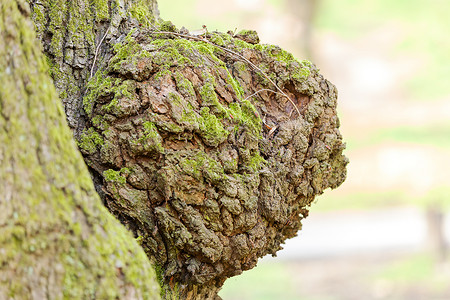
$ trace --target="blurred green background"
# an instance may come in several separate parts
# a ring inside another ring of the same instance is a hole
[[[277,44],[291,52],[299,59],[307,58],[317,65],[323,75],[338,87],[339,96],[338,110],[341,122],[341,131],[347,144],[345,154],[349,157],[348,178],[342,186],[319,197],[311,209],[311,223],[306,223],[297,240],[312,227],[321,228],[319,223],[337,216],[348,216],[349,228],[361,228],[357,216],[364,218],[370,212],[376,216],[395,208],[399,222],[405,220],[408,229],[393,240],[416,234],[415,242],[389,248],[373,247],[364,251],[334,254],[331,245],[328,254],[319,257],[305,254],[283,258],[283,250],[279,260],[263,259],[256,268],[227,281],[220,295],[226,299],[414,299],[450,299],[450,267],[446,245],[450,235],[450,223],[447,212],[450,201],[450,1],[446,0],[319,0],[232,0],[228,1],[204,0],[167,0],[158,2],[162,19],[172,21],[179,29],[182,25],[191,30],[199,29],[205,24],[210,31],[256,29],[263,43]],[[327,232],[310,232],[310,235],[327,241]],[[376,231],[366,233],[367,238],[376,239]],[[383,223],[383,217],[373,217]]]

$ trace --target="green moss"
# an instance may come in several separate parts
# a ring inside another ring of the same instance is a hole
[[[254,47],[255,46],[239,39],[233,39],[232,41],[234,45],[237,49],[238,51],[242,51],[244,49],[253,49]]]
[[[183,171],[185,173],[195,178],[195,179],[200,180],[202,175],[202,171],[201,169],[203,161],[203,160],[200,156],[200,159],[184,159],[180,160],[179,164],[178,164]]]
[[[154,21],[154,16],[151,11],[151,7],[147,0],[137,0],[131,2],[132,6],[128,9],[128,13],[140,23],[147,27],[151,26],[155,20]]]
[[[177,39],[173,40],[163,39],[156,39],[151,42],[151,44],[157,47],[157,51],[153,52],[151,56],[152,63],[158,66],[159,70],[168,70],[171,66],[176,66],[193,65],[192,61],[187,57],[192,57],[191,53],[193,49],[192,43],[184,39]]]
[[[227,73],[227,83],[229,83],[233,89],[238,99],[238,100],[242,100],[244,94],[244,90],[243,89],[236,79],[235,80],[229,71],[226,67],[223,67],[223,69],[225,69]]]
[[[130,169],[126,168],[121,168],[121,170],[120,171],[116,171],[112,169],[105,170],[103,173],[103,177],[107,182],[111,182],[115,183],[124,184],[126,183],[126,177],[123,175],[127,175],[130,173]]]
[[[225,63],[216,56],[215,53],[220,53],[224,51],[208,43],[201,41],[197,41],[199,42],[193,42],[194,47],[198,51],[203,54],[205,54],[215,62],[221,66],[225,66]],[[223,39],[222,42],[223,44]]]
[[[125,98],[131,99],[134,95],[134,93],[136,86],[136,82],[132,80],[124,80],[116,78],[113,85],[110,88],[110,92],[112,92],[114,96],[110,103],[102,106],[102,110],[111,113],[117,113],[121,111],[121,109],[119,105],[120,99]]]
[[[181,98],[178,94],[171,92],[169,92],[168,96],[167,96],[169,100],[169,104],[170,103],[172,104],[170,105],[181,106],[182,102],[181,103]]]
[[[182,115],[180,122],[186,122],[193,125],[198,128],[198,119],[202,117],[195,113],[193,106],[189,104],[191,106],[187,109],[184,109]],[[195,126],[196,124],[197,126]]]
[[[254,136],[260,138],[262,130],[262,121],[256,109],[253,105],[249,100],[244,100],[240,103],[231,103],[229,109],[229,113],[231,114],[232,118],[237,124],[237,126],[246,126]]]
[[[282,49],[278,46],[272,45],[255,45],[254,49],[261,51],[265,53],[271,57],[282,63],[284,63],[287,68],[293,66],[299,70],[296,72],[291,72],[290,77],[295,80],[299,81],[303,81],[309,77],[311,72],[312,64],[307,60],[303,60],[299,62],[294,58],[292,54]],[[271,78],[272,80],[275,78]]]
[[[113,78],[105,75],[106,72],[98,70],[96,73],[87,84],[87,92],[83,100],[83,105],[84,109],[88,115],[92,115],[92,110],[96,100],[97,100],[100,96],[113,98],[109,103],[102,106],[103,110],[110,113],[118,113],[122,111],[119,105],[120,99],[125,98],[131,99],[134,95],[135,87],[135,81],[131,80],[124,80],[117,78]]]
[[[278,46],[274,45],[266,45],[265,47],[266,53],[280,61],[287,62],[285,63],[289,63],[294,60],[295,60],[292,54],[284,50]]]
[[[209,39],[211,42],[217,45],[221,46],[225,46],[225,44],[224,40],[221,35],[220,35],[217,33],[212,33],[210,38]]]
[[[44,15],[44,8],[40,5],[34,5],[33,10],[33,19],[35,27],[36,32],[38,36],[42,35],[43,31],[44,33],[46,23],[46,19]]]
[[[158,80],[165,77],[166,76],[173,74],[168,70],[163,70],[158,72],[153,76],[153,77],[154,80]]]
[[[172,65],[183,65],[191,63],[191,60],[180,53],[178,49],[175,47],[168,47],[164,49],[163,48],[163,52],[166,57],[166,60],[170,60]]]
[[[154,123],[148,121],[143,123],[144,131],[144,133],[142,137],[137,140],[137,143],[142,144],[144,145],[145,150],[150,151],[154,150],[155,151],[160,153],[164,153],[164,148],[162,145],[162,138],[159,133]]]
[[[257,172],[268,162],[262,157],[261,157],[259,153],[257,153],[251,157],[248,166],[253,172]]]
[[[63,40],[63,31],[60,29],[63,28],[63,21],[64,15],[67,9],[66,6],[66,1],[60,0],[50,1],[49,14],[49,18],[50,20],[48,28],[51,33],[52,33],[52,37],[50,43],[50,49],[51,53],[55,56],[55,59],[59,59],[63,57],[62,49],[61,45]]]
[[[137,59],[150,55],[147,51],[143,50],[141,45],[133,38],[133,34],[135,33],[136,29],[132,29],[125,38],[123,42],[115,44],[113,47],[115,54],[111,60],[109,64],[110,68],[115,71],[120,70],[123,64],[137,64]]]
[[[243,72],[248,70],[248,68],[247,64],[243,63],[245,62],[237,61],[235,64],[236,67],[238,71]]]
[[[83,107],[85,111],[89,115],[91,115],[94,104],[99,95],[104,95],[110,93],[111,88],[113,83],[111,77],[106,77],[106,72],[99,70],[95,74],[89,81],[87,85],[87,92],[83,99]]]
[[[97,1],[92,1],[93,7],[94,5],[96,21],[99,22],[103,20],[105,20],[109,18],[108,4],[108,0],[95,0]]]
[[[298,81],[302,81],[308,78],[310,74],[310,70],[307,68],[301,68],[296,72],[291,74],[291,78]]]
[[[203,152],[197,152],[193,157],[187,158],[182,158],[178,164],[183,172],[199,180],[201,179],[202,175],[206,177],[211,183],[218,183],[224,179],[225,175],[223,168],[219,162],[209,157]]]
[[[165,122],[158,124],[159,128],[168,132],[176,133],[180,133],[183,132],[183,128],[176,124],[172,122]]]
[[[241,35],[247,35],[254,34],[255,32],[254,30],[250,30],[244,29],[242,30],[241,30],[236,34]]]
[[[162,21],[160,25],[160,31],[171,32],[177,32],[177,29],[173,23],[169,21]]]
[[[156,64],[157,65],[162,69],[167,69],[172,66],[182,66],[186,64],[191,64],[191,60],[183,55],[174,47],[167,47],[162,49],[161,49],[157,52],[155,54],[152,58],[152,63]]]
[[[202,86],[200,90],[200,94],[202,101],[202,106],[204,106],[213,107],[218,113],[221,117],[223,117],[227,115],[227,110],[219,101],[214,87],[215,81],[214,83],[214,78],[212,78],[213,83],[209,82],[207,82]]]
[[[310,68],[313,66],[312,62],[311,62],[308,60],[305,59],[301,61],[301,65],[305,67]]]
[[[89,154],[93,154],[97,150],[97,146],[99,146],[103,145],[104,141],[100,134],[95,131],[92,127],[88,129],[84,129],[77,143],[79,147],[79,148],[83,150]]]
[[[201,136],[203,137],[206,143],[212,146],[216,146],[222,142],[228,137],[229,133],[227,130],[225,130],[222,124],[215,115],[211,114],[208,107],[203,107],[200,112],[202,119],[199,119],[199,128]]]
[[[192,83],[188,80],[178,71],[177,71],[172,75],[175,80],[177,87],[178,91],[186,97],[189,96],[195,97],[195,91]]]
[[[104,131],[105,130],[107,130],[109,126],[107,122],[106,122],[102,116],[98,115],[91,119],[93,126]]]

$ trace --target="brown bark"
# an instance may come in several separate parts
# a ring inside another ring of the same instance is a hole
[[[2,1],[0,3],[0,227],[0,299],[159,299],[159,291],[154,272],[144,253],[124,227],[106,211],[95,191],[87,169],[77,149],[64,117],[63,109],[47,71],[47,66],[33,31],[28,4],[23,1]]]
[[[255,266],[258,258],[270,253],[274,255],[286,239],[296,235],[314,197],[329,187],[336,188],[345,178],[346,158],[342,155],[343,145],[336,113],[336,90],[308,61],[299,62],[278,47],[249,44],[225,34],[211,33],[205,38],[223,45],[219,47],[207,42],[170,34],[161,34],[142,29],[130,34],[117,49],[108,66],[89,83],[85,99],[85,109],[92,121],[90,128],[83,133],[80,144],[88,164],[104,184],[102,191],[108,208],[138,236],[149,256],[162,268],[166,286],[187,299],[210,299],[219,290],[225,280]],[[270,78],[285,95],[277,93]]]
[[[55,54],[55,47],[47,46],[52,27],[44,28],[40,36],[47,54],[53,62],[53,75],[61,94],[67,93],[64,104],[82,152],[95,180],[97,189],[108,208],[135,234],[151,260],[156,263],[163,279],[165,296],[174,295],[183,299],[213,299],[225,280],[255,266],[258,258],[281,249],[281,243],[297,233],[312,201],[328,187],[335,188],[345,180],[347,159],[341,154],[344,148],[336,114],[337,94],[335,87],[321,76],[315,66],[306,61],[297,61],[290,54],[275,46],[257,44],[256,32],[242,32],[236,37],[216,32],[207,34],[202,39],[177,30],[170,22],[161,22],[152,8],[141,14],[115,14],[114,1],[108,1],[108,19],[90,20],[91,28],[80,30],[95,33],[88,46],[78,46],[72,51],[71,34],[62,35],[62,55]],[[51,6],[43,5],[44,24],[52,24],[54,17]],[[70,16],[59,26],[70,33]],[[86,58],[85,63],[76,65],[70,57]],[[83,6],[86,11],[96,11],[91,1]],[[73,77],[80,86],[76,91],[70,91]],[[58,72],[69,74],[70,78],[58,77]],[[95,74],[90,78],[91,65]],[[129,6],[140,1],[129,1]],[[99,56],[94,55],[99,46]]]

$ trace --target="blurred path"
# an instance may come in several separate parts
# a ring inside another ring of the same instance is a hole
[[[283,250],[279,251],[277,259],[304,259],[378,252],[407,252],[419,250],[426,244],[426,225],[423,211],[415,207],[400,207],[391,209],[364,211],[347,211],[320,213],[313,211],[309,217],[303,221],[303,229],[299,232],[299,236],[287,241]],[[449,241],[450,225],[449,218],[447,218],[446,227],[447,238]],[[270,260],[271,256],[264,259]]]

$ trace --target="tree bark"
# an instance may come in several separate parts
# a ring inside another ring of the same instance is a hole
[[[82,107],[82,99],[87,82],[93,72],[110,58],[111,47],[122,37],[128,33],[131,28],[135,28],[143,25],[148,26],[160,20],[155,0],[78,0],[74,1],[58,0],[28,0],[30,5],[37,35],[42,43],[44,52],[49,62],[51,75],[60,97],[63,102],[69,125],[77,137],[81,131],[86,121]]]
[[[64,116],[63,108],[48,74],[48,68],[37,41],[30,19],[30,8],[24,0],[1,0],[0,5],[0,223],[0,299],[159,299],[159,290],[155,274],[144,253],[124,227],[106,211],[96,193],[87,169],[77,149]]]
[[[341,153],[345,147],[338,129],[339,121],[336,114],[337,89],[320,75],[316,67],[307,61],[297,61],[290,54],[276,46],[260,45],[255,31],[244,31],[237,35],[214,32],[196,36],[159,19],[155,2],[141,0],[115,1],[61,1],[57,10],[52,1],[31,1],[36,27],[51,65],[52,75],[63,99],[67,117],[94,179],[96,188],[107,207],[133,232],[162,277],[164,296],[185,299],[214,299],[226,279],[254,267],[259,258],[269,253],[275,255],[285,240],[296,235],[314,197],[327,188],[336,188],[345,180],[347,159]]]

